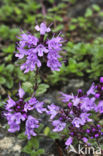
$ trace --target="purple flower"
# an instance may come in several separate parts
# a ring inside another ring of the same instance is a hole
[[[48,53],[48,49],[46,49],[46,47],[44,45],[40,44],[35,48],[35,51],[39,54],[37,55],[41,57],[42,55],[43,57],[43,53]]]
[[[95,96],[97,99],[101,96],[100,95],[99,93],[96,93]]]
[[[98,112],[103,113],[103,100],[99,102],[95,109],[97,113]]]
[[[62,97],[62,102],[68,102],[75,97],[73,95],[69,95],[61,92],[59,93],[62,95],[61,99]]]
[[[72,136],[71,138],[70,136],[65,143],[66,146],[70,146],[72,144],[73,140]]]
[[[72,102],[69,102],[68,104],[68,108],[71,108],[72,106]]]
[[[10,114],[8,122],[8,124],[12,124],[10,123],[15,122],[16,124],[20,124],[22,119],[23,122],[25,119],[23,115],[19,112],[17,113]]]
[[[52,123],[52,124],[55,128],[52,130],[55,132],[60,132],[61,131],[66,127],[66,123],[62,122],[59,120],[54,120]]]
[[[62,45],[61,41],[62,43],[62,38],[58,36],[59,37],[55,37],[50,40],[47,41],[48,46],[48,50],[49,48],[50,50],[53,49],[56,50],[54,49],[58,50],[61,50],[61,48],[60,48]]]
[[[103,77],[100,77],[100,83],[103,83]]]
[[[95,138],[98,138],[99,136],[99,134],[95,134]]]
[[[47,27],[45,23],[41,23],[39,28],[38,24],[37,26],[36,24],[35,28],[37,31],[41,31],[40,32],[41,35],[45,35],[46,32],[50,32],[52,30],[48,27]]]
[[[81,99],[77,97],[74,97],[72,101],[74,106],[77,106],[81,101]]]
[[[91,114],[83,113],[80,115],[80,117],[82,120],[83,124],[85,124],[87,122],[91,122],[93,120],[87,117],[91,116],[89,115]]]
[[[60,58],[59,52],[60,52],[62,44],[62,38],[58,36],[59,37],[53,37],[52,39],[48,39],[49,37],[44,38],[45,33],[50,31],[50,28],[47,27],[45,23],[41,23],[40,28],[38,25],[35,27],[37,31],[40,31],[40,37],[39,39],[36,37],[30,34],[26,34],[24,33],[19,37],[17,38],[21,41],[19,41],[17,50],[19,51],[15,56],[19,58],[17,59],[22,59],[27,60],[21,66],[21,70],[24,70],[24,73],[35,70],[36,65],[39,69],[41,67],[42,63],[42,61],[46,63],[49,68],[53,71],[59,71],[59,69],[61,66],[61,64],[58,59]],[[39,60],[39,56],[40,58],[42,60]],[[45,52],[45,56],[44,54]]]
[[[49,52],[47,58],[48,58],[47,65],[47,66],[51,68],[51,70],[55,71],[59,71],[61,66],[61,64],[58,59],[59,57],[60,59],[60,54],[59,56],[58,51],[62,50],[61,49],[60,47],[62,46],[61,41],[62,38],[60,37],[54,37],[56,38],[52,38],[52,39],[47,41]]]
[[[95,88],[96,88],[94,84],[94,82],[88,91],[87,90],[87,95],[91,95],[89,94],[95,95]]]
[[[73,126],[74,126],[78,128],[81,127],[79,126],[84,124],[84,122],[82,121],[83,120],[78,117],[75,117],[72,122]]]
[[[19,46],[23,48],[26,46],[28,46],[32,45],[36,46],[39,40],[37,40],[39,39],[34,36],[29,34],[22,33],[24,34],[21,34],[21,37],[17,37],[20,39]],[[28,43],[28,41],[29,41],[29,42]]]
[[[9,99],[7,101],[6,110],[11,111],[12,111],[12,109],[10,109],[16,105],[16,104],[14,100],[9,96]]]
[[[35,109],[37,112],[42,113],[43,111],[47,111],[45,110],[47,109],[43,108],[44,103],[43,102],[39,102],[36,98],[32,98],[25,104],[24,109],[27,113],[28,109],[29,111]]]
[[[34,97],[35,98],[31,98],[28,102],[27,101],[24,107],[24,109],[26,112],[30,111],[34,109],[36,104],[38,103],[37,99]]]
[[[20,130],[20,125],[22,119],[24,121],[25,120],[24,115],[23,117],[21,113],[14,113],[12,114],[8,112],[8,113],[3,114],[5,115],[8,122],[9,127],[8,131],[12,133],[13,133]]]
[[[18,47],[18,51],[20,52],[14,55],[20,59],[24,59],[22,58],[29,53],[28,52],[27,50],[20,47]]]
[[[53,104],[52,104],[48,106],[49,111],[48,109],[47,114],[51,115],[50,116],[51,121],[53,118],[54,120],[54,118],[58,113],[60,108],[57,106]]]
[[[21,70],[25,70],[24,73],[26,73],[30,71],[33,71],[34,70],[36,65],[38,66],[36,67],[40,67],[41,65],[41,63],[36,54],[32,54],[34,55],[30,55],[27,57],[27,61],[23,64],[21,66]]]
[[[34,110],[40,113],[44,112],[45,110],[46,112],[46,108],[43,108],[43,104],[44,104],[43,102],[39,102],[36,98],[31,98],[29,101],[25,102],[23,98],[24,94],[25,94],[24,90],[20,87],[18,91],[19,99],[20,100],[16,101],[12,100],[9,96],[9,98],[6,105],[6,111],[4,112],[4,116],[5,116],[8,122],[9,127],[8,131],[12,133],[13,131],[13,133],[20,130],[20,127],[21,123],[26,122],[26,133],[28,136],[29,139],[30,137],[30,135],[35,135],[35,133],[34,133],[32,128],[39,128],[38,127],[38,123],[39,123],[37,119],[30,116],[29,114],[31,110]],[[34,123],[34,127],[33,127],[32,123]],[[31,123],[31,127],[30,125],[29,123]],[[30,127],[30,131],[29,129]]]
[[[51,68],[52,71],[60,71],[61,64],[60,63],[58,60],[50,59],[48,59],[47,64],[47,66]]]
[[[20,125],[21,121],[24,121],[25,119],[25,118],[20,112],[16,113],[11,113],[7,112],[9,113],[5,113],[6,118],[8,121],[9,126],[10,126],[15,123],[15,124]]]
[[[86,112],[92,110],[94,110],[96,106],[95,102],[95,98],[94,97],[90,98],[89,97],[86,97],[82,98],[81,102],[82,100],[81,105],[81,109]]]
[[[26,45],[29,49],[31,46],[36,46],[38,42],[38,40],[35,36],[29,35],[24,33],[23,35],[22,33],[20,38],[19,36],[20,41],[17,50],[18,48],[19,54],[18,52],[15,56],[19,58],[20,59],[21,59],[25,56],[29,54],[28,53],[27,47],[25,50]]]
[[[51,68],[52,71],[59,71],[61,66],[61,64],[58,59],[58,58],[61,56],[57,54],[59,53],[55,50],[50,50],[47,56],[48,60],[47,62],[47,66]]]
[[[44,102],[38,102],[35,106],[34,108],[36,109],[38,113],[42,113],[47,110],[45,109],[47,108],[43,108]]]
[[[82,139],[84,143],[87,143],[88,141],[89,140],[85,137],[82,138]]]
[[[8,130],[10,133],[15,133],[15,132],[20,130],[20,125],[15,123],[14,121],[13,123],[8,126],[10,126]]]
[[[36,136],[37,135],[34,131],[34,129],[39,127],[39,121],[35,118],[30,115],[29,115],[27,120],[26,123],[26,129],[25,134],[27,135],[28,139],[31,139],[31,136]]]
[[[23,97],[25,94],[24,90],[20,87],[18,91],[18,94],[20,98],[24,98]]]
[[[88,139],[93,138],[99,139],[99,138],[102,134],[102,128],[101,126],[97,124],[97,120],[96,122],[94,117],[93,119],[92,113],[94,113],[98,112],[103,113],[103,100],[101,100],[98,104],[97,106],[96,102],[97,104],[97,99],[95,98],[95,94],[100,92],[101,90],[101,99],[102,97],[102,93],[101,89],[103,86],[103,84],[101,84],[95,87],[92,84],[92,87],[88,93],[88,95],[86,94],[85,96],[82,91],[83,90],[78,90],[78,93],[75,97],[73,94],[69,95],[67,94],[61,93],[62,97],[61,98],[65,105],[63,106],[65,107],[59,107],[58,111],[57,109],[56,111],[56,106],[54,107],[50,106],[50,108],[48,112],[47,113],[51,115],[50,119],[52,120],[52,124],[54,128],[53,131],[56,132],[60,132],[63,131],[63,132],[63,135],[65,131],[62,130],[64,130],[66,127],[66,132],[65,136],[66,138],[69,134],[70,135],[70,139],[69,137],[65,144],[67,147],[72,143],[73,139],[81,140],[89,145],[88,140]],[[85,128],[87,127],[88,129]],[[97,88],[97,92],[96,90]],[[95,121],[95,125],[94,123]],[[90,122],[92,123],[89,123]]]

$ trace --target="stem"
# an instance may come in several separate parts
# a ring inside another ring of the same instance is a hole
[[[59,144],[58,140],[55,140],[55,141],[57,148],[57,149],[59,156],[63,156],[63,151],[60,145]]]
[[[57,24],[55,18],[54,21],[54,28],[56,28]],[[56,7],[55,1],[54,0],[53,7]]]
[[[40,0],[41,5],[42,9],[42,13],[45,18],[46,15],[46,10],[45,6],[43,2],[43,0]]]
[[[37,90],[38,86],[38,77],[39,71],[37,66],[36,65],[36,69],[35,82],[34,91]]]
[[[36,66],[35,79],[34,91],[32,95],[32,98],[35,94],[36,89],[37,91],[38,85],[38,78],[39,70],[37,66]]]

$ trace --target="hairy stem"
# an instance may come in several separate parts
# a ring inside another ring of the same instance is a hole
[[[37,66],[36,67],[35,76],[35,80],[34,91],[32,95],[32,98],[34,96],[36,91],[38,87],[38,78],[39,70]]]
[[[42,13],[45,18],[46,15],[46,10],[45,6],[43,2],[43,0],[40,0],[41,5],[42,9]]]

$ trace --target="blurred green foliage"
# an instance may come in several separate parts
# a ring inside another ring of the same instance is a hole
[[[95,4],[94,4],[90,7],[86,8],[86,9],[83,16],[80,16],[74,17],[70,19],[69,28],[70,33],[69,35],[70,37],[72,32],[72,37],[79,36],[84,42],[84,40],[87,41],[91,39],[92,39],[96,38],[94,37],[101,34],[103,30],[103,28],[102,24],[98,25],[98,22],[102,22],[103,16],[103,11],[100,7],[99,5]]]
[[[20,70],[19,66],[19,62],[16,61],[15,54],[16,49],[15,48],[15,44],[18,40],[17,39],[17,35],[18,37],[22,28],[24,32],[25,31],[29,31],[34,34],[33,29],[34,31],[34,26],[36,22],[39,23],[45,19],[48,25],[53,23],[52,28],[54,33],[56,32],[62,31],[62,34],[64,34],[64,40],[66,41],[63,46],[63,50],[61,53],[63,57],[61,70],[58,72],[54,72],[50,73],[47,71],[45,78],[41,80],[38,78],[39,87],[36,93],[37,96],[41,95],[46,92],[51,84],[55,84],[61,81],[64,82],[68,81],[69,78],[74,77],[80,77],[87,78],[95,80],[103,73],[102,64],[103,66],[103,57],[102,53],[103,49],[103,41],[102,37],[97,37],[102,34],[103,28],[102,24],[97,24],[103,22],[102,17],[103,19],[103,11],[101,6],[94,4],[90,6],[85,9],[83,14],[79,15],[74,15],[73,13],[69,17],[69,10],[76,7],[78,3],[78,0],[65,0],[57,1],[53,0],[43,1],[44,3],[40,0],[39,1],[35,0],[22,0],[24,1],[16,0],[5,0],[0,2],[1,6],[0,13],[0,69],[0,90],[1,98],[3,95],[3,99],[9,94],[13,95],[17,92],[16,90],[18,87],[19,81],[22,85],[22,86],[26,92],[32,94],[35,80],[35,72],[25,74]],[[43,14],[43,5],[44,5],[45,13],[45,17]]]
[[[103,37],[102,39],[103,31],[103,9],[100,5],[94,4],[84,9],[79,15],[75,13],[79,0],[62,0],[58,1],[54,0],[21,0],[4,0],[0,2],[1,7],[0,10],[0,106],[1,108],[6,100],[7,94],[11,96],[17,94],[17,88],[19,87],[19,83],[21,83],[22,87],[27,93],[31,95],[33,93],[33,89],[35,81],[35,72],[31,72],[24,74],[20,69],[19,63],[15,57],[16,48],[17,36],[19,36],[21,30],[28,32],[30,32],[34,34],[33,30],[36,23],[41,23],[44,19],[48,25],[52,23],[52,28],[54,33],[62,32],[64,34],[64,38],[65,42],[63,46],[63,51],[60,53],[63,57],[61,70],[57,72],[44,72],[45,74],[44,78],[41,81],[41,77],[38,77],[38,82],[39,86],[35,94],[38,96],[42,95],[46,92],[50,85],[55,85],[61,82],[66,82],[73,77],[81,77],[88,80],[90,79],[95,80],[99,77],[103,75]],[[23,152],[27,153],[32,156],[37,156],[43,154],[44,150],[39,148],[39,141],[40,141],[38,137],[33,137],[27,144],[23,149]],[[59,137],[58,133],[54,133],[50,131],[49,127],[46,127],[43,132],[43,134],[53,139],[58,139]],[[26,139],[24,133],[18,135],[18,137],[22,139]],[[43,14],[43,9],[45,9],[45,17]]]

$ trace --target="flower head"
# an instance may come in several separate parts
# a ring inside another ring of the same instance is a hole
[[[54,119],[54,118],[59,112],[59,107],[53,104],[52,104],[48,106],[49,111],[48,109],[47,114],[51,115],[50,116],[50,119]]]
[[[95,108],[96,112],[103,113],[103,100],[101,101],[100,101],[96,107],[96,110]]]
[[[91,95],[90,94],[94,95],[95,93],[95,87],[94,82],[88,91],[87,90],[87,95]]]
[[[73,126],[74,126],[78,128],[81,127],[79,126],[84,124],[84,122],[82,121],[83,120],[78,117],[75,117],[72,122]]]
[[[45,35],[46,32],[50,32],[52,30],[48,27],[47,27],[45,23],[41,23],[40,26],[36,25],[35,28],[38,32],[39,30],[41,35]]]
[[[25,94],[24,90],[20,87],[18,91],[19,99],[18,101],[15,101],[9,97],[9,99],[8,99],[5,109],[7,110],[4,113],[5,116],[8,122],[9,127],[8,131],[12,133],[13,133],[20,130],[20,126],[22,122],[24,122],[26,126],[26,130],[25,134],[29,137],[27,138],[30,139],[32,134],[34,136],[37,134],[34,131],[34,129],[39,127],[39,123],[38,119],[35,118],[29,115],[30,113],[30,111],[34,110],[38,112],[39,113],[41,113],[47,110],[44,108],[43,107],[44,102],[43,104],[43,102],[39,102],[36,98],[32,98],[29,100],[25,102],[23,98]]]
[[[41,57],[43,56],[43,53],[48,53],[48,49],[46,49],[46,47],[44,45],[40,44],[36,47],[35,51],[39,54],[37,55]]]
[[[55,128],[52,130],[55,132],[60,132],[61,131],[66,127],[66,123],[62,122],[59,120],[54,120],[52,123],[52,124]]]
[[[26,121],[26,129],[25,134],[27,135],[28,139],[31,139],[31,136],[36,136],[37,135],[34,131],[34,129],[39,127],[39,121],[35,118],[30,115],[29,115],[27,120]]]
[[[97,106],[96,102],[94,86],[92,86],[92,87],[88,93],[89,94],[84,95],[82,90],[78,89],[78,93],[76,96],[72,94],[70,95],[62,93],[61,92],[62,97],[61,98],[65,105],[65,107],[59,106],[59,108],[55,105],[48,106],[49,110],[47,113],[50,115],[50,120],[52,121],[53,129],[54,132],[63,132],[64,135],[65,131],[64,129],[66,129],[66,133],[65,137],[67,138],[69,135],[69,137],[65,143],[65,144],[67,147],[71,145],[71,144],[75,139],[80,140],[85,143],[88,143],[88,139],[94,139],[94,138],[98,139],[100,135],[103,135],[101,126],[99,124],[98,126],[94,124],[95,120],[96,119],[92,118],[92,113],[94,113],[98,112],[103,113],[103,101],[101,101]],[[89,127],[87,128],[87,130],[85,126]],[[92,93],[94,94],[91,94]]]
[[[19,97],[22,98],[23,98],[23,97],[25,94],[24,90],[20,87],[18,91]]]
[[[40,36],[39,40],[38,38],[34,36],[29,33],[29,34],[24,33],[19,37],[17,38],[21,41],[19,41],[17,50],[19,51],[15,56],[19,58],[17,59],[24,59],[25,61],[26,62],[21,65],[21,70],[24,70],[24,73],[31,71],[33,71],[36,67],[36,65],[39,69],[42,65],[42,62],[45,62],[49,68],[54,71],[56,70],[57,71],[60,69],[61,65],[60,60],[59,62],[60,55],[59,53],[61,49],[63,40],[60,36],[54,37],[51,39],[50,40],[48,35],[47,38],[44,38],[44,36],[46,32],[50,32],[52,30],[48,27],[47,27],[45,23],[41,23],[40,27],[37,25],[35,28],[36,30],[40,32]]]
[[[69,137],[65,143],[65,144],[67,147],[71,145],[73,141],[73,138],[71,137]]]

